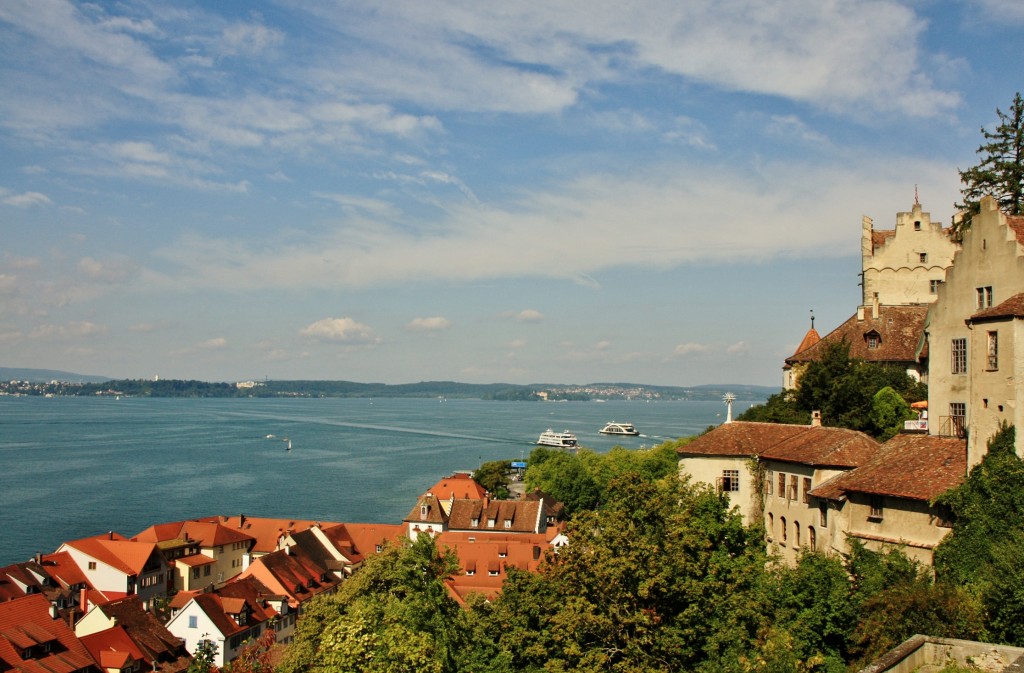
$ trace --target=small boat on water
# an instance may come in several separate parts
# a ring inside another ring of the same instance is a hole
[[[627,423],[609,422],[599,431],[601,434],[612,435],[624,435],[635,436],[640,434],[633,424]]]
[[[577,437],[567,430],[560,432],[555,432],[550,428],[541,434],[536,443],[538,446],[549,446],[559,448],[577,448]]]

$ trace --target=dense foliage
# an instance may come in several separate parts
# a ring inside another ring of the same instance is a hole
[[[850,346],[845,340],[826,345],[820,359],[810,362],[799,378],[797,389],[774,394],[766,404],[752,407],[739,416],[738,420],[803,424],[809,422],[812,411],[821,411],[823,425],[847,428],[864,432],[880,439],[886,439],[892,436],[905,420],[912,417],[909,404],[927,397],[926,387],[911,377],[900,366],[871,363],[849,356]]]
[[[999,122],[994,131],[989,131],[982,127],[980,132],[986,141],[976,151],[982,158],[978,165],[959,172],[962,183],[963,202],[955,206],[963,213],[962,219],[954,223],[954,234],[961,239],[964,230],[970,227],[972,217],[978,213],[981,196],[989,195],[995,198],[1001,211],[1013,215],[1024,214],[1024,99],[1018,91],[1008,112],[996,110]]]
[[[510,496],[509,487],[509,482],[511,470],[511,461],[506,460],[489,461],[482,464],[478,469],[473,472],[473,479],[491,494],[495,499],[506,499]]]

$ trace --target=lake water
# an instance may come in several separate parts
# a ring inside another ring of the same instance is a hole
[[[549,403],[422,399],[201,399],[0,397],[0,565],[28,559],[36,552],[52,552],[64,541],[112,530],[130,536],[155,523],[221,514],[358,522],[399,523],[421,493],[442,476],[457,470],[471,470],[484,461],[527,458],[538,435],[547,428],[574,431],[583,446],[602,452],[617,444],[634,449],[697,433],[724,419],[723,402],[634,402],[626,401]],[[610,439],[597,432],[609,420],[635,423],[642,436]],[[736,402],[734,414],[750,406],[751,402]],[[293,448],[289,453],[283,440],[266,438],[290,438]]]

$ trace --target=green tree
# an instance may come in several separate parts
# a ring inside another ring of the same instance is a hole
[[[584,462],[586,454],[593,453],[586,449],[580,449],[574,454],[563,451],[551,451],[540,447],[532,452],[524,478],[526,484],[529,489],[539,488],[563,504],[567,515],[586,509],[593,509],[600,499],[600,489],[587,470]]]
[[[798,408],[795,390],[784,390],[769,397],[765,404],[751,406],[736,417],[741,421],[807,425],[810,421],[810,411]]]
[[[1000,121],[993,132],[981,127],[981,133],[985,141],[976,152],[983,157],[978,165],[959,172],[963,185],[962,190],[963,202],[955,206],[965,214],[960,221],[954,224],[954,234],[962,239],[963,231],[970,227],[972,217],[978,213],[981,196],[989,195],[995,198],[1003,212],[1013,215],[1024,214],[1024,100],[1018,91],[1008,112],[995,110]]]
[[[915,415],[906,400],[890,386],[885,386],[873,395],[871,411],[869,417],[872,426],[871,434],[883,442],[893,437],[902,430],[904,421],[913,418]]]
[[[200,641],[189,665],[186,673],[212,673],[218,670],[215,663],[218,651],[217,645],[213,641],[205,639],[204,635],[204,639]]]
[[[445,581],[458,571],[458,563],[453,554],[439,552],[430,536],[422,535],[413,543],[406,541],[369,558],[364,566],[333,595],[319,597],[311,602],[297,626],[296,638],[280,668],[283,673],[324,673],[336,671],[398,672],[411,670],[444,673],[462,670],[461,659],[473,651],[467,639],[471,631],[466,625],[466,614],[449,594]]]
[[[495,499],[507,499],[509,495],[509,474],[511,470],[511,461],[506,460],[484,462],[473,474],[473,479],[490,493]]]

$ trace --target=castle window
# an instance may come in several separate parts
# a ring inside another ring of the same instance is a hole
[[[976,287],[977,299],[977,309],[992,307],[993,301],[993,291],[992,286]]]
[[[799,520],[794,523],[794,546],[800,547],[801,542],[801,530]]]
[[[827,527],[828,510],[826,502],[819,502],[820,525],[822,528]]]
[[[952,374],[967,374],[967,342],[966,338],[953,338],[951,345],[951,357],[952,355],[951,370]]]
[[[929,281],[930,294],[937,294],[939,286],[943,281],[937,279],[933,279]]]
[[[720,490],[724,492],[737,492],[740,490],[739,485],[739,470],[724,469],[720,482]]]
[[[919,221],[914,221],[914,230],[916,231],[920,231],[921,229],[921,221],[917,220]]]
[[[778,479],[778,496],[785,498],[786,496],[786,479],[785,474],[779,472]]]
[[[877,332],[871,331],[866,336],[867,348],[872,350],[878,348],[880,342],[880,338]]]
[[[780,524],[781,544],[785,544],[787,540],[787,522],[785,517],[780,517]]]
[[[927,253],[919,253],[919,259],[920,263],[927,263],[928,259]]]
[[[808,541],[809,547],[812,551],[816,549],[816,532],[814,526],[808,526]]]
[[[772,471],[768,471],[766,480],[765,485],[766,495],[773,495],[774,482],[773,478],[774,476]]]
[[[803,500],[804,504],[808,504],[810,500],[810,496],[809,491],[811,490],[812,480],[811,478],[805,477],[803,480]]]
[[[949,406],[949,410],[951,429],[954,436],[961,437],[965,437],[966,421],[966,403],[962,402],[951,402]]]
[[[798,479],[797,475],[791,475],[790,480],[790,488],[788,498],[789,500],[796,501],[798,492]]]
[[[988,370],[993,371],[998,369],[998,331],[989,331],[987,334],[987,366]]]
[[[883,500],[881,496],[877,495],[871,495],[869,502],[869,519],[876,520],[881,520],[883,516]]]

